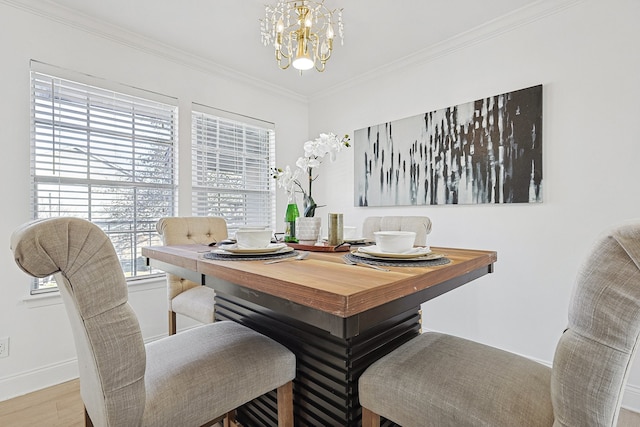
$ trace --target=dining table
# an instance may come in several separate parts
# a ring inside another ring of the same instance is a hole
[[[360,257],[356,246],[344,251],[311,251],[298,260],[299,249],[290,248],[282,262],[268,263],[270,253],[263,256],[221,256],[220,251],[205,245],[147,246],[141,250],[151,267],[213,288],[216,292],[215,321],[229,320],[241,323],[285,345],[296,355],[297,372],[294,382],[294,417],[296,426],[361,426],[361,409],[358,399],[358,378],[369,365],[423,332],[421,304],[493,272],[497,256],[496,251],[441,247],[431,247],[431,254],[439,255],[427,261]],[[277,426],[276,395],[274,391],[244,405],[238,410],[237,419],[244,426]]]

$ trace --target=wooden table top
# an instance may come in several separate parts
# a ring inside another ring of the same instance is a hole
[[[142,249],[143,256],[205,275],[212,276],[251,289],[272,295],[341,317],[349,317],[394,300],[459,277],[476,270],[492,271],[492,266],[497,260],[497,253],[493,251],[432,247],[432,251],[445,254],[452,261],[448,264],[432,267],[409,267],[391,266],[389,272],[378,271],[367,267],[347,265],[341,260],[344,253],[310,252],[308,257],[300,262],[292,260],[266,265],[263,260],[210,260],[203,257],[203,253],[210,251],[209,247],[200,245],[149,246]]]

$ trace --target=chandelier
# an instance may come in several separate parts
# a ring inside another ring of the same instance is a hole
[[[326,62],[331,56],[333,50],[334,30],[335,25],[343,45],[343,34],[342,9],[329,10],[324,4],[324,0],[316,1],[308,0],[279,0],[275,6],[265,5],[265,18],[261,22],[260,26],[262,42],[265,46],[273,45],[275,52],[275,57],[279,67],[284,70],[291,66],[301,72],[315,67],[318,72],[324,71]],[[335,13],[338,18],[333,18]]]

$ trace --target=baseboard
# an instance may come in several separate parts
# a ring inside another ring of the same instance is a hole
[[[622,407],[629,410],[640,413],[640,387],[633,385],[626,384],[628,385],[625,388],[624,394],[623,396]]]
[[[0,379],[0,401],[6,400],[65,382],[79,377],[78,371],[77,358],[71,359],[48,365],[32,370],[9,376]]]
[[[39,368],[0,378],[0,402],[6,400],[23,395],[78,378],[79,376],[77,358],[72,358],[67,360],[52,364],[43,366]],[[167,335],[158,335],[144,340],[145,344],[164,337]]]

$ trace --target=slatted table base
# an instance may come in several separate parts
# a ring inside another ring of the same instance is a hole
[[[361,426],[361,408],[359,404],[357,381],[364,370],[373,362],[419,334],[421,326],[419,306],[390,318],[381,318],[379,323],[354,337],[342,339],[317,328],[239,298],[217,292],[216,300],[216,319],[236,321],[270,337],[286,346],[297,356],[297,376],[294,382],[294,414],[296,426]],[[238,412],[238,421],[245,427],[277,426],[276,393],[272,392],[243,406]],[[386,421],[383,425],[392,425]]]

